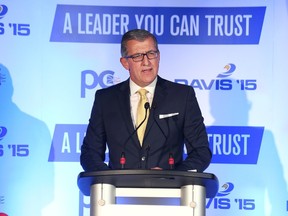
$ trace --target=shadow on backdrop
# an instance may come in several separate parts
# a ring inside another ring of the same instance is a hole
[[[8,70],[4,65],[0,64],[0,183],[0,212],[4,212],[10,216],[18,216],[22,215],[37,216],[41,215],[41,210],[52,201],[54,196],[54,170],[53,163],[48,163],[48,158],[51,142],[50,134],[47,126],[40,120],[21,111],[16,104],[12,102],[13,90],[12,80]],[[29,104],[29,95],[22,95],[26,100]]]
[[[266,216],[278,216],[287,214],[286,207],[286,201],[288,196],[286,183],[284,177],[282,165],[277,152],[275,140],[272,131],[264,129],[264,132],[257,164],[215,164],[215,173],[219,173],[219,180],[220,186],[227,181],[232,181],[235,187],[230,196],[234,200],[231,200],[231,209],[235,208],[237,215],[253,216],[257,215]],[[264,126],[262,125],[248,125],[249,119],[249,114],[252,104],[248,101],[246,93],[244,90],[236,89],[237,85],[236,80],[232,80],[233,84],[233,90],[225,91],[210,91],[209,99],[210,105],[210,112],[214,119],[212,126]],[[244,205],[242,205],[242,209],[239,211],[239,203],[235,204],[234,198],[249,199],[255,201],[255,209],[253,210],[244,209]],[[231,214],[224,210],[221,210],[219,216],[230,216]],[[265,210],[266,203],[269,203],[269,207]],[[217,216],[216,212],[213,216]]]

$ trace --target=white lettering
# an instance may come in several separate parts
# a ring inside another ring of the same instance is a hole
[[[78,34],[89,34],[110,35],[110,34],[117,35],[121,35],[128,31],[129,17],[127,14],[96,14],[88,13],[84,14],[78,13]]]
[[[173,36],[184,36],[182,35],[189,36],[194,36],[194,35],[198,36],[199,34],[200,29],[199,26],[199,15],[193,16],[195,15],[189,15],[191,16],[184,15],[181,17],[180,17],[177,15],[172,15],[170,19],[170,34]]]
[[[233,149],[232,147],[233,155],[240,155],[241,151],[241,146],[240,148],[239,142],[241,142],[241,138],[240,134],[236,134],[233,136],[233,140],[231,141],[230,139],[230,142],[234,143],[235,147]]]
[[[252,15],[243,15],[237,14],[239,15],[206,15],[205,18],[206,18],[208,23],[207,28],[208,36],[241,36],[245,34],[245,36],[249,36],[250,31],[250,20],[252,17]]]
[[[213,140],[213,154],[217,154],[217,151],[219,155],[223,154],[221,152],[221,145],[222,143],[221,134],[214,134],[213,136],[212,134]]]
[[[91,18],[93,18],[93,14],[89,13],[87,13],[86,16],[86,27],[85,25],[86,29],[85,27],[86,33],[87,34],[92,34],[93,33],[91,29],[90,31],[92,24],[93,26],[93,21],[92,23]]]
[[[211,29],[212,31],[212,18],[214,18],[214,16],[212,15],[206,15],[205,18],[206,18],[208,22],[207,28],[209,29],[207,29],[208,31],[207,33],[209,37],[210,36],[212,35]]]
[[[78,13],[78,34],[85,34],[85,32],[86,31],[82,30],[82,25],[81,20],[82,22],[82,17],[81,13]]]
[[[244,150],[244,155],[247,155],[248,153],[248,149],[247,148],[248,144],[248,140],[250,137],[250,135],[248,134],[243,134],[240,136],[244,139],[243,142],[244,146],[243,144]]]
[[[115,25],[112,25],[112,34],[115,35],[119,35],[120,33],[119,28],[120,24],[118,18],[119,20],[120,15],[118,14],[114,14],[116,15],[112,16],[112,23]]]
[[[111,34],[111,27],[110,22],[111,24],[111,18],[110,14],[103,14],[103,28],[102,26],[103,30],[103,34],[106,35],[107,35]],[[100,19],[98,18],[98,24],[101,24],[99,23]],[[99,14],[97,14],[98,16],[99,17]],[[98,27],[97,29],[99,29]]]
[[[135,16],[136,24],[138,29],[141,29],[141,26],[144,19],[144,15],[137,16],[139,15],[137,13]]]
[[[164,15],[154,15],[156,16],[150,15],[143,15],[143,14],[139,16],[140,15],[136,14],[135,17],[137,28],[142,29],[144,28],[153,34],[157,35],[158,36],[163,35],[164,31]]]
[[[252,15],[245,15],[242,17],[244,17],[246,21],[245,25],[246,23],[245,35],[248,36],[250,32],[249,30],[250,28],[250,20],[252,17]]]
[[[81,143],[83,139],[81,139],[80,134],[80,132],[77,132],[76,135],[76,153],[81,153]]]
[[[61,152],[63,153],[67,152],[68,153],[72,152],[71,151],[69,137],[68,131],[67,133],[66,131],[63,136],[63,139]]]
[[[102,35],[102,32],[101,19],[99,14],[96,14],[94,20],[93,34],[97,34]],[[105,26],[105,22],[103,22],[104,27]]]
[[[64,25],[63,32],[65,35],[68,30],[68,33],[72,34],[72,27],[71,22],[70,13],[65,13]]]
[[[247,155],[248,153],[248,140],[251,136],[248,134],[208,134],[208,136],[209,142],[213,143],[213,154],[222,155]]]

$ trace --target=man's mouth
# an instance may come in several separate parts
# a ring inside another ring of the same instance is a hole
[[[143,69],[142,72],[148,72],[152,71],[152,68],[146,68],[148,69]]]

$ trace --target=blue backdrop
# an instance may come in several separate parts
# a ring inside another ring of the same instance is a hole
[[[288,91],[286,65],[288,53],[288,0],[266,1],[261,0],[249,1],[230,1],[226,0],[212,1],[166,0],[138,2],[130,0],[93,1],[87,0],[83,2],[53,0],[48,2],[4,0],[0,4],[0,215],[16,216],[21,215],[80,215],[89,215],[89,198],[82,195],[77,186],[76,181],[78,173],[82,171],[79,161],[80,149],[87,125],[96,90],[110,86],[127,79],[128,75],[119,62],[120,54],[120,40],[125,31],[135,28],[144,28],[157,35],[161,56],[160,75],[172,81],[194,87],[204,116],[213,158],[212,163],[206,171],[217,175],[220,183],[219,192],[215,198],[206,200],[207,215],[220,216],[247,216],[251,215],[276,216],[288,215],[288,160],[286,156],[288,139],[288,121],[286,92]]]

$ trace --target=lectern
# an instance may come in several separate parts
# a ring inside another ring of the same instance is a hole
[[[132,216],[152,216],[156,215],[175,216],[179,215],[190,216],[205,216],[205,210],[206,198],[212,198],[216,195],[219,186],[217,177],[213,174],[184,171],[140,170],[106,170],[108,171],[86,172],[81,172],[78,177],[78,186],[83,194],[90,197],[90,216],[111,216],[119,215]],[[134,197],[153,198],[157,197],[162,198],[180,198],[180,205],[166,205],[128,204],[116,204],[116,197]]]

